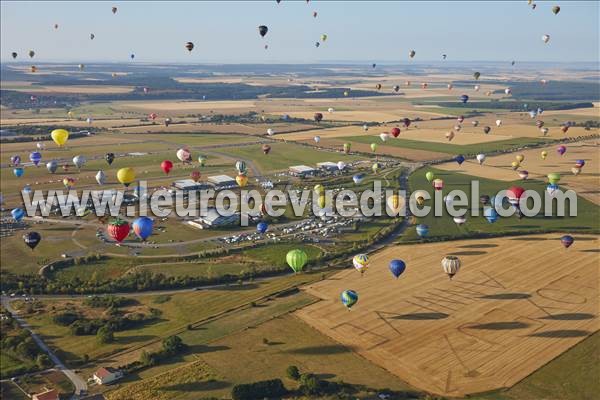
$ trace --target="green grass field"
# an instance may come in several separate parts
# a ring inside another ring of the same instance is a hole
[[[380,144],[380,147],[390,146],[404,148],[446,153],[455,155],[459,154],[468,155],[474,155],[480,153],[488,153],[520,147],[551,143],[552,139],[536,138],[516,138],[491,142],[467,145],[457,145],[446,143],[429,142],[399,138]],[[374,141],[374,136],[352,136],[339,139],[368,144]]]
[[[416,219],[418,224],[425,224],[429,226],[429,238],[456,238],[474,236],[487,233],[500,235],[550,231],[587,232],[598,232],[597,222],[600,217],[600,208],[582,197],[578,197],[577,208],[578,215],[574,217],[550,217],[538,216],[519,220],[516,215],[509,218],[499,218],[494,224],[490,223],[484,218],[478,196],[486,194],[492,197],[501,190],[505,190],[514,185],[521,186],[528,190],[535,190],[544,198],[546,183],[534,180],[507,182],[485,179],[463,174],[440,170],[433,168],[422,168],[409,177],[411,191],[422,190],[427,191],[433,199],[427,201],[426,205],[433,207],[434,203],[434,190],[425,177],[426,171],[433,171],[436,177],[444,180],[444,188],[439,200],[443,203],[442,198],[454,189],[465,191],[470,196],[471,181],[478,181],[480,186],[479,193],[475,199],[480,210],[480,217],[471,217],[469,211],[466,215],[468,220],[461,226],[457,225],[445,211],[443,217],[435,217],[433,211],[425,217]],[[415,227],[410,227],[402,237],[400,241],[412,241],[418,239]]]

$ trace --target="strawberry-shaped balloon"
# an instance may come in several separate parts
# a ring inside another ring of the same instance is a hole
[[[127,221],[125,221],[119,218],[117,218],[110,221],[108,225],[107,229],[108,235],[120,244],[128,235],[130,231],[130,226]]]

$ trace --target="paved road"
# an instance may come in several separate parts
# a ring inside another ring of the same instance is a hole
[[[67,368],[62,362],[33,330],[29,324],[25,320],[18,316],[17,312],[12,307],[10,303],[11,299],[2,295],[1,302],[3,306],[13,317],[23,329],[27,329],[38,346],[41,349],[46,352],[58,370],[60,370],[72,383],[75,389],[75,393],[73,397],[75,399],[79,398],[80,393],[87,391],[87,385],[86,380],[79,376],[74,371]]]

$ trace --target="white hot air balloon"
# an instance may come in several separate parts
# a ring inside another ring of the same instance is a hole
[[[38,150],[43,150],[45,148],[45,144],[42,142],[38,142],[37,141],[36,146]]]
[[[463,225],[466,221],[466,217],[462,216],[458,216],[460,217],[454,217],[453,219],[456,224],[460,226],[461,225]]]
[[[486,158],[486,155],[482,153],[481,153],[477,155],[476,158],[480,165],[482,165]]]
[[[77,167],[75,168],[81,169],[86,162],[87,161],[85,157],[81,155],[76,155],[72,160],[73,164]]]
[[[330,107],[329,109],[328,107],[328,112],[331,113],[335,112],[334,111],[334,109]]]
[[[510,88],[506,88],[504,91],[506,95],[510,95],[512,93],[512,89]]]
[[[368,131],[369,128],[367,124],[364,124],[363,126],[363,130],[366,131]]]
[[[458,272],[461,266],[461,263],[457,256],[445,256],[441,263],[444,272],[448,275],[450,280]]]
[[[548,34],[544,34],[542,37],[542,39],[544,43],[548,43],[550,39],[550,36]]]
[[[106,181],[106,177],[105,173],[101,170],[99,170],[95,176],[95,178],[98,184],[103,186]]]
[[[90,117],[89,116],[86,120],[87,123],[91,125],[93,121],[94,120]]]
[[[316,136],[312,139],[317,143],[319,143],[321,139],[320,136]]]
[[[480,89],[480,85],[475,85],[474,88],[475,91],[479,91]]]
[[[382,141],[384,142],[388,140],[389,136],[389,134],[385,133],[381,133],[379,136]]]
[[[346,163],[342,161],[339,161],[337,164],[338,169],[341,171],[345,169],[346,165]]]
[[[270,129],[267,129],[267,133],[269,136],[273,136],[275,132],[272,128],[268,128]]]
[[[500,127],[502,124],[502,120],[498,119],[497,121],[496,119],[496,123],[497,127]]]

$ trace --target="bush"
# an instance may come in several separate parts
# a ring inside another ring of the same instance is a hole
[[[44,354],[39,354],[36,359],[36,363],[39,368],[42,369],[46,369],[52,366],[53,364],[48,355]]]
[[[300,377],[300,373],[298,367],[294,365],[291,365],[287,367],[286,372],[286,376],[290,379],[295,380],[297,381]]]
[[[77,313],[73,312],[65,311],[67,312],[59,313],[53,316],[53,322],[58,325],[64,326],[68,326],[70,325],[79,319],[79,315]]]
[[[287,394],[287,390],[280,379],[274,379],[272,380],[260,381],[248,384],[243,384],[235,385],[232,390],[232,400],[261,400],[265,398],[275,398],[283,396]]]
[[[301,384],[300,389],[304,395],[316,395],[320,393],[321,383],[315,375],[308,373],[300,375],[300,382]]]
[[[105,326],[100,327],[97,332],[96,337],[99,343],[103,344],[108,343],[110,343],[114,341],[114,334],[111,328],[110,327],[105,325]]]

